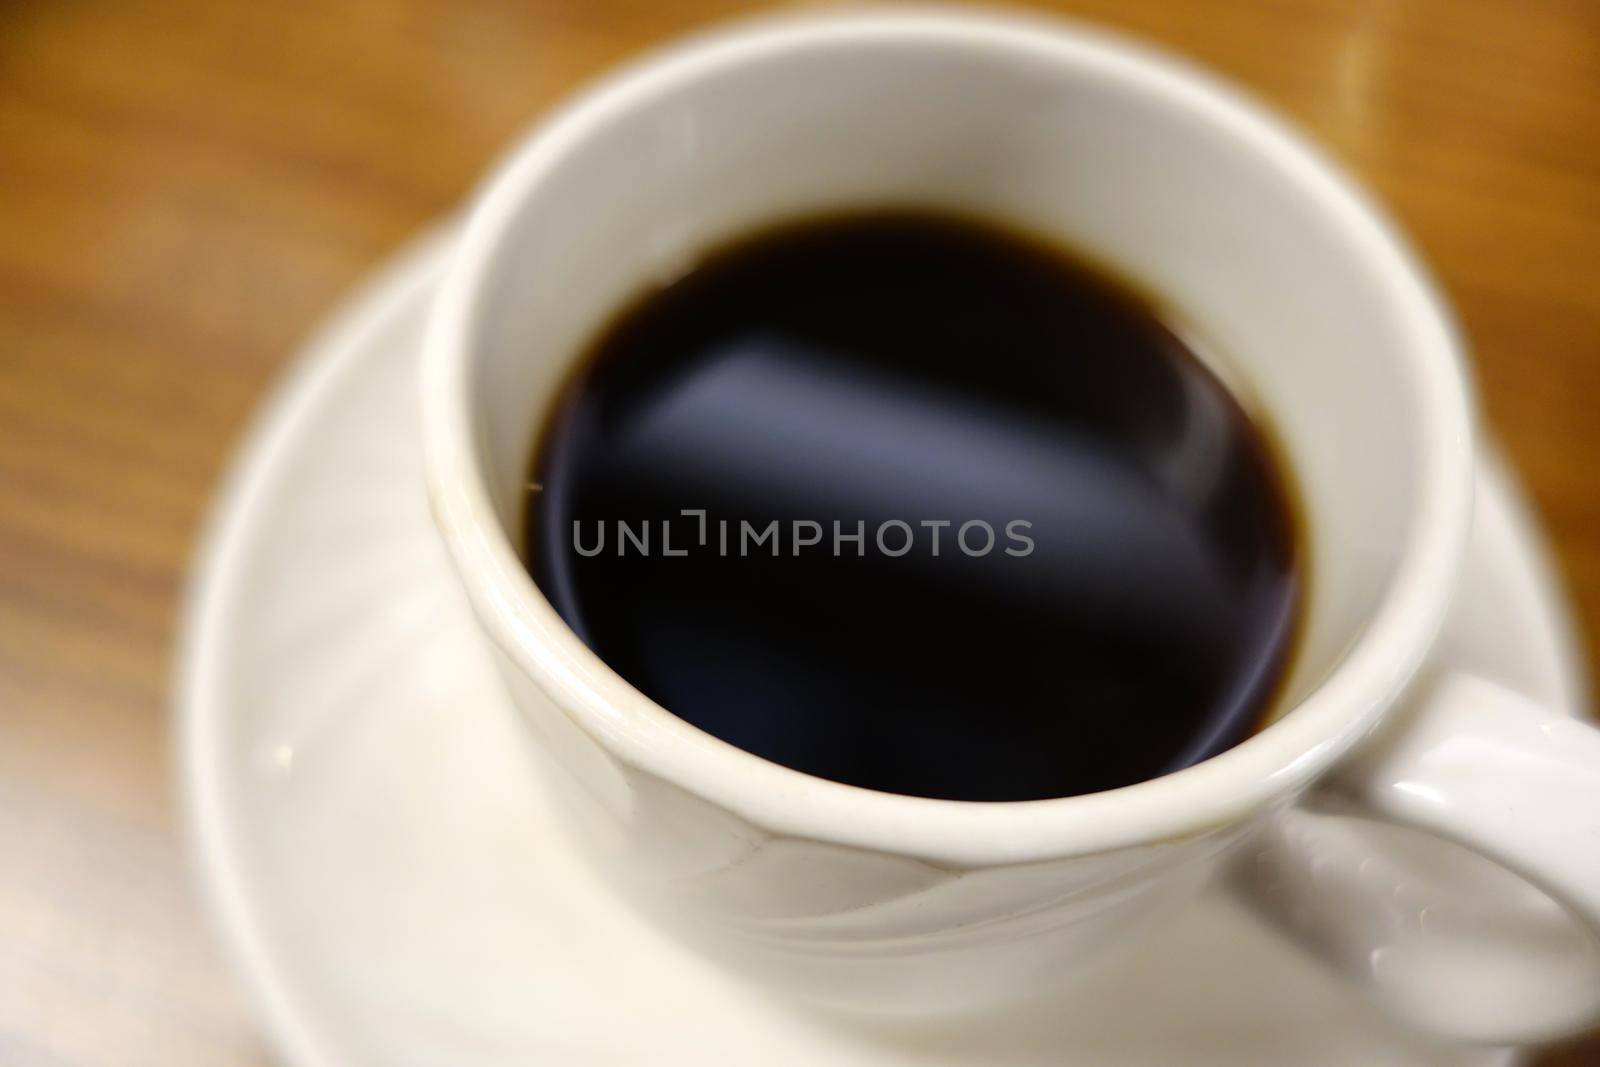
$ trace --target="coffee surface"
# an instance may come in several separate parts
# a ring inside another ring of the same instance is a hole
[[[1006,801],[1067,796],[1127,785],[1190,765],[1236,744],[1260,726],[1290,655],[1302,598],[1301,549],[1286,482],[1266,439],[1227,390],[1138,293],[1054,246],[975,220],[909,210],[821,217],[769,229],[711,252],[679,279],[637,298],[604,328],[560,400],[533,457],[525,552],[534,580],[571,627],[618,674],[673,714],[753,754],[814,775],[880,791],[963,800]]]

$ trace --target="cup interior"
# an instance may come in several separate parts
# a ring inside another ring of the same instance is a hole
[[[1445,475],[1438,414],[1457,396],[1452,341],[1419,274],[1367,207],[1272,121],[1197,73],[1092,35],[1044,35],[1024,30],[963,33],[936,19],[923,22],[853,23],[706,45],[667,57],[592,94],[557,118],[501,179],[519,190],[503,209],[474,299],[470,401],[478,436],[476,457],[502,532],[519,545],[531,448],[574,361],[616,308],[647,287],[678,275],[706,248],[775,220],[848,207],[916,204],[988,217],[1059,241],[1113,267],[1149,292],[1279,442],[1303,509],[1311,588],[1300,642],[1278,711],[1290,711],[1335,669],[1376,617],[1428,521],[1431,480]]]

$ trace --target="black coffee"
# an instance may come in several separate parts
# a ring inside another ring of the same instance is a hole
[[[570,625],[622,677],[677,716],[751,753],[814,775],[880,791],[992,802],[1058,797],[1123,786],[1190,765],[1234,745],[1259,726],[1288,660],[1301,598],[1300,549],[1284,479],[1263,437],[1219,381],[1134,291],[1062,251],[987,223],[899,210],[828,217],[772,229],[713,252],[679,280],[643,295],[603,330],[548,427],[535,457],[526,554],[536,582]]]

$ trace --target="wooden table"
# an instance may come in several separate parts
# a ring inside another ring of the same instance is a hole
[[[166,726],[170,640],[195,525],[241,422],[303,335],[351,284],[418,228],[456,204],[498,148],[559,95],[643,45],[735,10],[723,1],[575,0],[102,4],[62,1],[0,7],[0,1065],[260,1065],[270,1058],[199,917],[175,829]],[[1547,523],[1588,633],[1600,634],[1600,170],[1600,4],[1593,0],[1233,0],[1089,0],[1064,6],[1178,47],[1256,90],[1321,137],[1386,199],[1438,270],[1476,348],[1488,417],[1515,458]],[[1548,1064],[1600,1064],[1600,1042],[1555,1055]]]

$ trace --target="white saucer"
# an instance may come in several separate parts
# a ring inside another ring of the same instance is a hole
[[[438,237],[403,255],[314,343],[271,398],[241,451],[216,510],[188,604],[178,692],[184,786],[199,865],[226,938],[279,1046],[291,1064],[333,1067],[736,1064],[877,1067],[921,1065],[1506,1064],[1512,1053],[1436,1048],[1405,1032],[1215,892],[1143,938],[1086,998],[982,1022],[884,1030],[829,1023],[742,986],[624,911],[565,851],[542,802],[536,770],[455,592],[423,498],[415,395],[415,355],[426,304],[445,257]],[[1469,575],[1441,655],[1566,710],[1584,707],[1584,684],[1561,599],[1528,516],[1499,465],[1485,469]]]

